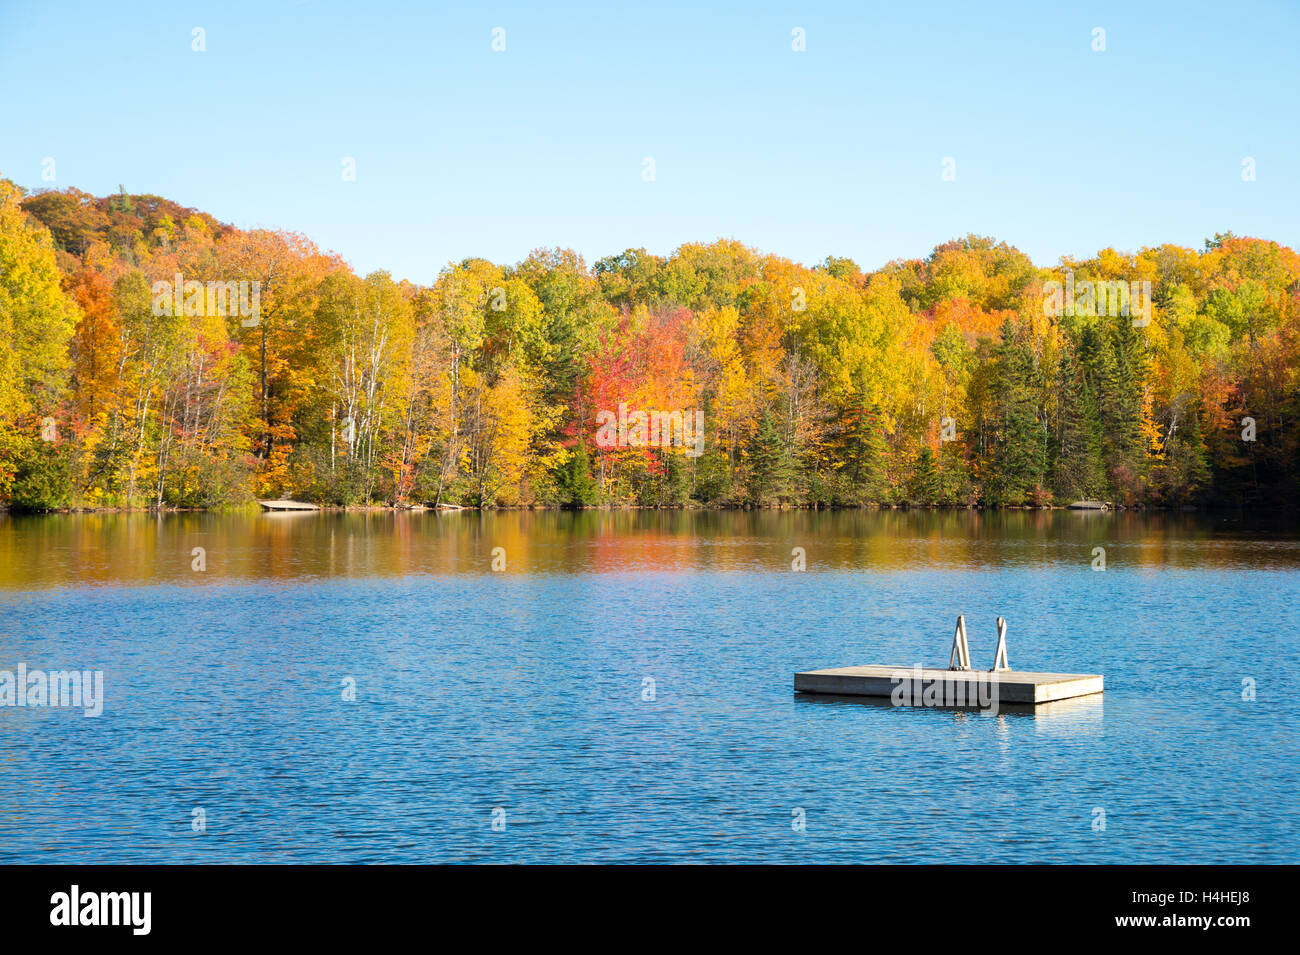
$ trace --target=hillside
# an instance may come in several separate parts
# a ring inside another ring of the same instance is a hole
[[[444,268],[432,287],[395,282],[384,272],[360,277],[300,234],[242,230],[161,197],[124,192],[98,198],[74,189],[29,195],[0,179],[0,503],[22,508],[215,506],[280,495],[331,504],[433,502],[479,505],[1043,504],[1089,498],[1152,506],[1252,504],[1296,500],[1300,427],[1300,256],[1275,242],[1223,233],[1196,249],[1162,245],[1041,267],[1007,243],[973,235],[939,244],[925,260],[897,261],[873,272],[833,255],[811,268],[728,240],[684,245],[666,258],[631,249],[590,264],[570,250],[540,249],[513,265],[470,258]],[[681,435],[699,413],[704,432]]]

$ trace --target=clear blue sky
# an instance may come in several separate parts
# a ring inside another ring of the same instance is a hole
[[[1198,247],[1204,238],[1225,229],[1300,246],[1300,4],[1293,2],[940,3],[630,4],[302,2],[24,3],[0,0],[0,174],[28,188],[41,187],[41,160],[55,158],[58,187],[160,194],[239,226],[292,229],[341,254],[355,267],[428,283],[447,262],[473,255],[513,263],[539,245],[573,247],[591,260],[635,246],[665,255],[682,242],[727,237],[810,264],[836,253],[873,269],[891,258],[924,256],[935,244],[971,231],[1008,240],[1045,265],[1109,245],[1128,250],[1167,241]],[[341,180],[342,157],[356,158],[356,182]],[[941,181],[943,157],[956,159],[956,182]],[[794,27],[806,30],[807,52],[790,50]],[[492,28],[505,28],[506,52],[492,52]],[[1257,182],[1242,182],[1241,162],[1256,159]],[[1106,29],[1106,52],[1092,52],[1092,29]],[[194,27],[206,30],[206,52],[191,51]],[[657,181],[642,181],[644,157],[655,159]]]

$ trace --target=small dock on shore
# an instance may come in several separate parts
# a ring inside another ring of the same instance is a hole
[[[321,510],[318,505],[290,500],[259,500],[258,504],[266,511],[273,512],[304,512]]]
[[[1105,690],[1103,675],[1011,670],[1008,662],[1005,619],[997,617],[997,641],[992,669],[986,670],[972,669],[964,616],[958,616],[947,668],[927,668],[920,666],[865,665],[803,671],[794,674],[794,690],[799,693],[878,698],[886,698],[901,706],[986,707],[1007,704],[1041,704],[1101,693]]]

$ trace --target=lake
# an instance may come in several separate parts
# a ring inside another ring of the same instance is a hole
[[[791,512],[622,511],[596,512],[225,514],[0,516],[0,669],[103,671],[102,715],[57,706],[0,706],[0,862],[647,862],[1282,863],[1300,859],[1295,686],[1300,682],[1300,536],[1295,525],[1232,515],[1048,512]],[[795,697],[791,676],[798,670],[866,663],[946,665],[956,614],[966,614],[974,666],[992,665],[996,615],[1006,616],[1012,668],[1105,674],[1105,694],[1016,712],[989,713]]]

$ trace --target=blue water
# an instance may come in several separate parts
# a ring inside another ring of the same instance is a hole
[[[564,515],[312,516],[278,526],[259,516],[11,519],[0,525],[0,667],[102,669],[107,701],[98,719],[70,709],[0,707],[0,862],[1299,862],[1296,684],[1300,681],[1300,543],[1293,537],[1148,518],[1136,524],[1075,524],[1067,514],[1004,525],[962,514],[943,521],[867,515],[593,517],[566,526]],[[1106,674],[1105,696],[998,714],[798,698],[790,688],[795,670],[865,663],[945,664],[955,613],[966,613],[976,667],[992,663],[995,615],[1007,616],[1013,668]],[[1091,547],[1108,541],[1106,572],[1091,570]],[[505,540],[506,571],[490,571],[490,549]],[[207,570],[192,571],[189,544],[207,547]],[[806,547],[808,570],[790,570],[791,546]],[[194,808],[204,810],[206,831],[193,829]]]

